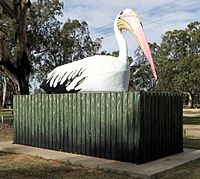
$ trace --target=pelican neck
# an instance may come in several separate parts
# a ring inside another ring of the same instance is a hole
[[[121,31],[120,31],[117,26],[118,16],[115,20],[114,25],[114,29],[115,35],[119,48],[119,55],[118,57],[119,59],[127,62],[128,51],[127,50],[127,44],[123,36]]]

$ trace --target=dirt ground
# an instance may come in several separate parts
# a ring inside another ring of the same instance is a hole
[[[121,174],[111,171],[104,171],[102,170],[85,168],[79,165],[75,165],[70,163],[56,161],[54,160],[47,160],[39,157],[35,157],[21,154],[15,154],[0,152],[0,179],[19,179],[17,178],[24,179],[40,179],[47,178],[52,179],[57,178],[80,179],[87,179],[91,178],[100,179],[112,179],[110,178],[117,179],[134,179],[138,177],[132,177],[125,173]],[[0,142],[11,141],[13,137],[13,125],[9,124],[4,124],[0,123]]]
[[[62,162],[54,160],[47,160],[39,157],[35,157],[21,154],[16,154],[6,153],[0,152],[0,179],[42,179],[46,178],[51,179],[59,178],[68,179],[87,179],[91,178],[98,179],[135,179],[138,177],[133,177],[126,174],[127,173],[120,174],[116,172],[111,171],[107,171],[95,169],[86,168],[79,165],[77,165],[65,162]]]
[[[8,123],[3,123],[5,124],[0,123],[0,135],[2,136],[9,135],[7,136],[12,136],[13,134],[13,125]]]
[[[10,124],[6,123],[8,124],[4,123],[5,124],[0,123],[0,142],[12,141],[13,139],[13,126],[14,125]]]

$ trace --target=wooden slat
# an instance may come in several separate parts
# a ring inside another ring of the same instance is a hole
[[[77,109],[76,104],[77,106],[76,94],[73,94],[72,97],[72,105],[73,103],[72,108],[72,139],[73,137],[72,144],[72,152],[75,153],[76,153],[77,145]]]
[[[112,141],[111,136],[111,112],[112,114],[111,107],[111,93],[107,93],[106,96],[106,115],[105,124],[106,128],[105,126],[106,134],[106,148],[105,146],[106,152],[106,156],[104,157],[108,158],[111,158],[111,139]]]
[[[95,128],[96,130],[95,135],[96,133],[95,138],[95,156],[96,156],[100,157],[101,155],[100,156],[101,140],[101,94],[99,93],[97,93],[95,99],[96,104],[95,107],[96,108],[95,111],[96,115],[95,116]]]
[[[69,94],[69,106],[68,121],[67,119],[68,123],[68,150],[69,152],[73,152],[73,95],[71,94]]]
[[[86,120],[86,155],[90,155],[91,151],[91,134],[92,136],[91,131],[91,95],[92,94],[88,93],[86,95],[86,117],[87,115]]]
[[[77,140],[76,143],[77,146],[76,153],[80,154],[81,152],[81,150],[82,146],[81,148],[82,140],[81,142],[82,136],[81,137],[82,133],[82,129],[81,131],[82,127],[82,114],[81,99],[81,94],[77,94],[77,103],[76,107],[77,105],[76,111],[77,115],[76,122],[77,125],[76,126],[77,133],[75,134],[77,135],[76,140]]]
[[[64,109],[63,114],[63,127],[64,125],[63,130],[64,130],[63,133],[64,136],[62,137],[64,137],[63,141],[64,145],[63,143],[64,147],[63,145],[63,151],[69,151],[69,128],[68,130],[69,122],[69,96],[68,94],[64,94],[63,97],[63,111]]]
[[[122,160],[127,161],[128,161],[128,128],[127,124],[128,126],[127,122],[128,118],[127,120],[128,114],[128,94],[126,93],[123,94],[123,99],[122,103],[123,107],[123,115],[122,117],[123,121],[122,125],[123,127],[122,132],[123,130],[122,141],[123,141],[122,148]]]
[[[26,133],[27,137],[26,141],[26,145],[31,145],[31,126],[32,128],[31,123],[31,119],[30,121],[31,117],[31,108],[30,110],[31,102],[30,104],[31,100],[31,97],[29,96],[27,96],[27,115],[26,119],[27,117],[26,121],[27,119]]]
[[[37,120],[36,118],[37,122],[38,136],[38,146],[41,147],[42,147],[42,109],[41,111],[43,100],[42,102],[41,95],[42,94],[39,94],[37,95],[38,99],[38,103],[37,106],[38,104],[37,113]]]
[[[100,157],[104,157],[105,159],[106,155],[106,95],[105,93],[101,93],[101,110],[100,108],[101,112],[101,126],[100,130],[101,132],[100,145],[101,143],[100,148]]]
[[[22,96],[22,100],[24,105],[21,105],[22,120],[21,121],[21,130],[23,134],[25,134],[25,122],[26,118],[25,120],[26,109],[25,96]],[[21,135],[21,138],[22,144],[25,144],[25,136],[26,135]]]
[[[134,156],[134,136],[135,130],[134,119],[135,121],[134,116],[134,94],[132,93],[128,93],[128,105],[127,118],[127,122],[128,138],[128,161],[131,161]]]
[[[60,150],[60,114],[61,116],[60,109],[61,109],[60,104],[60,94],[56,95],[56,111],[55,126],[55,131],[56,135],[55,133],[56,142],[55,147],[56,145],[56,150]]]
[[[13,131],[14,131],[13,139],[13,143],[18,143],[17,133],[18,134],[19,133],[18,130],[17,126],[18,122],[18,114],[19,116],[18,111],[19,113],[18,106],[19,108],[18,103],[18,99],[15,95],[13,98],[13,106],[16,108],[13,108],[13,120],[14,118],[13,123],[14,127]]]
[[[64,128],[65,130],[64,121],[64,95],[60,95],[60,133],[59,131],[60,135],[60,140],[59,138],[60,142],[60,147],[59,145],[60,151],[64,151]]]
[[[111,159],[115,159],[117,155],[116,150],[117,150],[116,146],[117,134],[117,115],[116,117],[117,111],[117,100],[116,102],[117,97],[116,93],[112,92],[114,93],[111,93],[111,114],[110,123],[111,121],[110,125],[111,133],[110,139],[111,145]]]
[[[91,149],[90,154],[91,156],[95,156],[96,150],[96,139],[95,141],[96,135],[96,125],[95,127],[96,122],[95,117],[96,119],[96,101],[95,97],[96,99],[96,94],[92,94],[91,97],[91,108],[90,106],[91,114],[91,121],[90,119],[91,127],[91,145],[90,143]]]
[[[44,127],[44,148],[49,148],[49,139],[50,133],[49,135],[50,128],[50,124],[49,120],[50,122],[49,117],[50,119],[49,112],[49,95],[42,95],[44,96],[43,99],[44,97],[43,102],[43,109],[45,112],[43,113],[45,113],[43,121]]]
[[[123,120],[123,102],[122,104],[123,100],[123,93],[121,92],[122,93],[117,93],[116,105],[117,109],[116,108],[117,121],[116,128],[117,128],[116,149],[116,155],[117,153],[116,158],[118,160],[122,160],[122,153],[123,137],[122,139],[123,135],[123,124],[122,126]]]
[[[82,154],[86,154],[86,130],[87,132],[86,123],[87,118],[86,107],[86,95],[84,92],[82,95],[81,93],[81,97],[80,101],[81,105],[80,104],[81,112],[81,121],[82,119],[81,124],[81,139],[80,137],[81,141],[81,151],[80,153]]]
[[[135,126],[134,139],[134,143],[133,145],[135,146],[134,153],[134,159],[133,157],[132,162],[140,163],[140,158],[139,160],[140,154],[140,149],[141,133],[141,115],[140,117],[141,108],[140,104],[141,100],[140,97],[141,99],[141,94],[139,92],[135,92],[134,95],[135,96],[134,99],[134,112]]]

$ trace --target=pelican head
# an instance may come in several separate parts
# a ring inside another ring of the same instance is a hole
[[[148,45],[148,44],[143,28],[142,24],[138,16],[133,10],[129,9],[126,9],[120,13],[117,17],[117,26],[119,31],[121,31],[124,29],[128,30],[136,39],[146,57],[150,65],[152,73],[153,73],[155,80],[157,80],[157,74],[155,68],[155,67],[152,56],[151,55],[150,49]]]

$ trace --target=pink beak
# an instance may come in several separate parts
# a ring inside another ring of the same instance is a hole
[[[136,39],[144,53],[150,65],[151,69],[152,72],[155,80],[157,80],[157,74],[155,68],[154,62],[151,54],[147,39],[144,32],[143,28],[138,17],[136,16],[124,16],[123,19],[125,21],[129,24],[133,34],[136,38]]]

